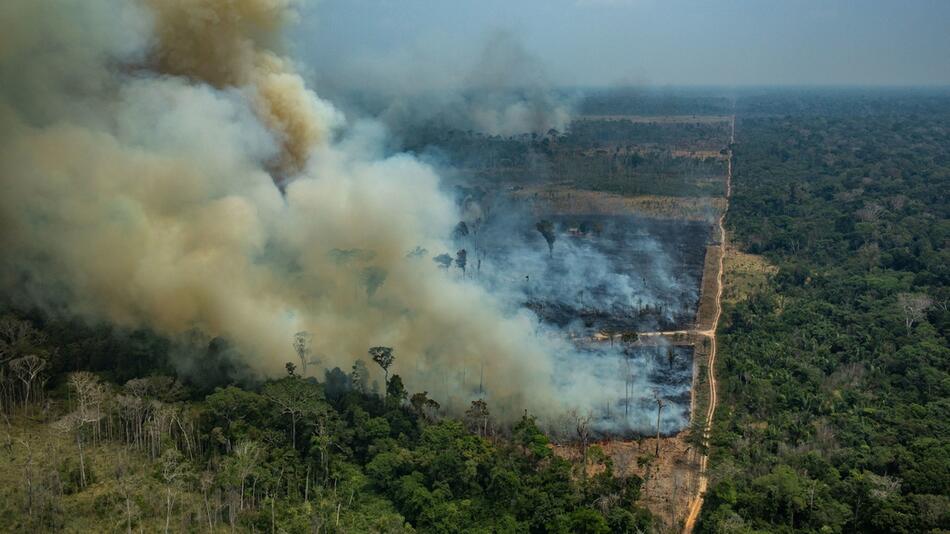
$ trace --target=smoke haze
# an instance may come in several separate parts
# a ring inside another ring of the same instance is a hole
[[[416,64],[427,64],[432,72],[446,71],[468,58],[468,47],[498,27],[510,30],[547,67],[548,77],[556,86],[595,87],[618,85],[682,86],[841,85],[950,85],[950,35],[944,22],[950,18],[950,3],[939,0],[909,0],[902,2],[879,0],[852,1],[804,0],[793,2],[763,2],[759,0],[724,0],[720,2],[699,2],[692,0],[465,0],[446,2],[427,0],[323,0],[313,5],[313,16],[305,18],[300,32],[300,54],[324,65],[335,57],[377,57],[421,42],[422,54],[413,50]],[[399,84],[399,71],[389,81]]]
[[[318,85],[327,88],[332,99],[343,102],[350,112],[370,115],[380,120],[398,137],[429,124],[466,131],[470,130],[484,134],[508,136],[526,133],[543,133],[552,128],[564,131],[570,122],[574,107],[574,96],[554,89],[540,59],[528,51],[513,33],[497,30],[476,38],[477,48],[472,53],[446,57],[449,53],[445,43],[430,45],[418,43],[368,56],[314,57],[305,50],[300,55],[310,58]],[[466,44],[453,42],[449,48],[465,48]]]

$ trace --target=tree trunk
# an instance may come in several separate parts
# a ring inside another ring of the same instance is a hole
[[[213,534],[214,530],[214,527],[211,515],[211,511],[209,502],[206,489],[203,493],[205,503],[206,513],[209,525],[209,533]]]
[[[81,426],[76,432],[77,443],[79,452],[80,465],[81,479],[81,486],[84,488],[86,485],[86,478],[84,462],[84,455],[82,446],[82,442],[80,433],[81,431]]]
[[[296,450],[296,442],[295,438],[296,434],[295,430],[296,424],[296,417],[295,413],[292,413],[292,445],[295,450]]]
[[[629,411],[629,377],[625,377],[625,385],[624,408],[624,412],[625,418],[628,417]]]
[[[128,534],[132,534],[132,518],[130,496],[127,490],[125,495],[126,499],[127,524],[127,530]]]
[[[581,468],[581,477],[584,482],[587,478],[586,466],[587,468],[587,441],[585,437],[581,443],[581,459],[582,463]]]
[[[166,494],[166,518],[164,530],[165,534],[167,534],[169,529],[170,523],[171,501],[171,490],[172,489],[168,488]]]

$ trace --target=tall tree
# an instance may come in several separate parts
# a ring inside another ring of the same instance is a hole
[[[553,248],[556,238],[555,226],[551,221],[545,220],[540,220],[535,226],[538,232],[541,233],[547,244],[549,249],[549,257],[553,255]]]
[[[658,410],[657,415],[656,431],[657,429],[656,444],[655,455],[659,458],[659,448],[661,432],[661,413],[662,409],[665,405],[665,401],[660,396],[658,392],[655,392],[655,398],[657,405]]]
[[[455,262],[457,267],[461,269],[464,277],[465,275],[467,263],[467,253],[466,249],[461,249],[457,252]]]
[[[380,366],[384,372],[384,377],[385,383],[388,387],[389,379],[389,369],[394,361],[394,352],[391,347],[377,346],[375,347],[371,347],[368,351],[374,362]]]
[[[386,390],[386,398],[387,402],[392,404],[393,407],[399,407],[406,398],[408,394],[403,383],[401,378],[398,374],[394,374],[391,380],[388,382]]]
[[[318,400],[322,400],[323,396],[321,389],[317,384],[300,378],[296,376],[290,376],[268,384],[263,388],[263,395],[273,403],[281,414],[288,415],[291,419],[291,430],[292,446],[296,449],[296,436],[297,422],[302,418],[314,410]]]
[[[257,467],[262,451],[260,444],[251,440],[245,440],[237,444],[234,448],[233,455],[225,461],[225,468],[231,470],[236,484],[240,492],[239,503],[239,509],[243,511],[244,507],[245,485],[248,478]]]

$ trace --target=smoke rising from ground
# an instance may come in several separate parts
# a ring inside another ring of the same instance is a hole
[[[574,406],[586,411],[616,400],[618,385],[604,386],[620,358],[604,355],[602,365],[590,366],[561,335],[536,335],[535,315],[471,280],[442,273],[429,257],[453,246],[448,237],[462,215],[452,200],[441,193],[435,170],[408,155],[384,155],[385,133],[377,122],[345,123],[337,109],[305,87],[291,60],[279,55],[281,25],[294,16],[290,0],[75,0],[7,0],[0,22],[0,186],[0,286],[11,298],[55,312],[131,327],[148,327],[173,338],[195,330],[228,339],[253,370],[274,375],[295,358],[291,344],[295,331],[308,330],[323,366],[347,368],[372,345],[395,347],[396,368],[411,390],[457,397],[456,411],[477,395],[489,397],[494,414],[511,419],[524,408],[550,418]],[[419,247],[432,252],[418,257],[406,253]],[[477,391],[476,373],[485,391]]]
[[[553,88],[540,60],[528,51],[514,34],[498,30],[486,36],[477,53],[470,57],[447,57],[447,51],[462,48],[459,42],[426,44],[424,49],[409,45],[381,56],[365,57],[346,57],[341,60],[313,59],[316,79],[329,87],[334,98],[349,103],[356,112],[367,113],[379,119],[398,137],[428,124],[491,135],[508,136],[527,133],[543,133],[553,128],[564,132],[573,116],[574,98]],[[312,56],[306,50],[301,50],[302,57]]]

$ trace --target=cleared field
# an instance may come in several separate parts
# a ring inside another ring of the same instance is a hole
[[[716,300],[717,296],[716,285],[717,287],[718,266],[721,253],[721,248],[717,245],[708,245],[706,250],[699,304],[696,315],[695,322],[697,330],[708,330],[712,328],[715,319],[717,306]]]
[[[593,214],[612,215],[628,214],[647,218],[672,219],[713,223],[726,204],[722,197],[689,197],[650,195],[628,196],[604,192],[572,189],[564,186],[551,185],[545,186],[526,187],[512,193],[515,198],[531,201],[532,209],[536,214],[555,213],[567,215]]]
[[[761,256],[744,253],[730,246],[726,252],[724,260],[726,274],[725,278],[722,298],[724,302],[729,303],[741,302],[760,289],[764,288],[769,278],[777,273],[778,269]]]
[[[614,473],[619,477],[637,476],[643,479],[640,502],[654,514],[659,532],[676,532],[682,527],[690,497],[695,492],[697,463],[693,446],[683,438],[683,433],[674,436],[662,437],[658,440],[654,437],[648,437],[638,440],[608,440],[591,445],[588,451],[587,475],[592,476],[605,470],[605,460],[609,459]],[[576,463],[581,462],[581,450],[575,443],[555,446],[555,453]]]

